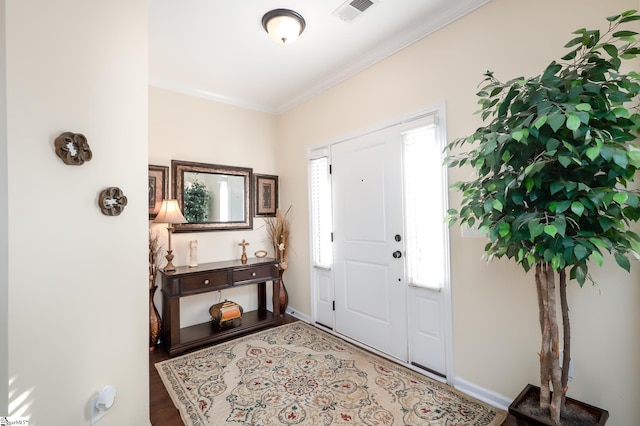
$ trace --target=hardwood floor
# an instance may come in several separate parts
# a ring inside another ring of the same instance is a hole
[[[168,359],[168,354],[164,348],[160,347],[154,350],[149,352],[150,408],[150,418],[152,426],[183,426],[184,424],[177,409],[175,407],[155,367],[155,363]]]
[[[184,426],[179,413],[165,388],[155,367],[155,363],[163,361],[169,358],[165,348],[159,347],[154,350],[149,352],[149,378],[150,400],[150,420],[152,426]],[[516,426],[517,422],[512,416],[508,416],[507,420],[501,426]]]

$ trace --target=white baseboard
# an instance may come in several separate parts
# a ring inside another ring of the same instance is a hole
[[[473,383],[467,381],[459,377],[456,377],[454,387],[458,390],[477,399],[500,409],[507,410],[512,401],[511,399],[507,397],[487,389],[481,387]]]
[[[308,315],[303,314],[296,310],[288,306],[286,310],[286,313],[298,319],[307,323],[311,323],[311,319]]]

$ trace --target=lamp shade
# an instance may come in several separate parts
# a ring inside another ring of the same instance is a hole
[[[186,223],[187,221],[183,215],[179,207],[177,200],[164,199],[159,211],[156,217],[153,221],[155,223],[166,223],[173,224]]]
[[[288,44],[294,42],[303,31],[306,25],[304,18],[298,13],[288,9],[275,9],[265,14],[262,19],[262,26],[273,40],[280,44]]]

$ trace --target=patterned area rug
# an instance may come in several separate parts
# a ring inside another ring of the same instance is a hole
[[[295,322],[220,344],[156,364],[160,376],[187,426],[228,425],[428,425],[464,426],[501,425],[506,413],[467,396],[449,387],[361,349],[305,323]]]

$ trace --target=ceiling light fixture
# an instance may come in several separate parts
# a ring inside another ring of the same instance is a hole
[[[304,18],[297,12],[287,9],[277,9],[267,12],[262,19],[262,26],[272,39],[278,43],[285,44],[293,43],[303,31],[306,25]]]

